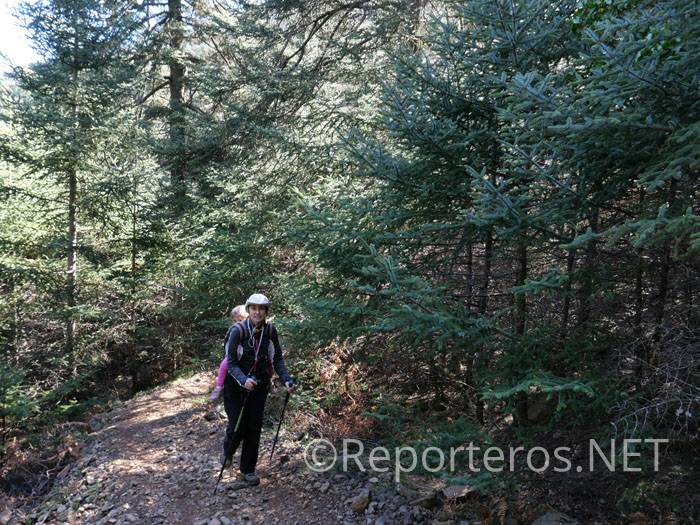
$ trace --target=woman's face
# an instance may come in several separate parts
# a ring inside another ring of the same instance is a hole
[[[257,326],[265,320],[267,311],[264,306],[253,304],[249,306],[249,316],[253,325]]]

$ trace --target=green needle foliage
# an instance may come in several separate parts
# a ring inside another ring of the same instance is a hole
[[[417,46],[392,47],[393,67],[384,82],[382,106],[370,130],[348,129],[342,143],[348,155],[346,175],[300,195],[300,221],[294,232],[307,249],[314,272],[299,278],[297,297],[309,319],[299,324],[306,340],[352,342],[363,336],[368,359],[391,354],[406,363],[405,380],[440,399],[504,401],[525,425],[530,393],[558,392],[560,416],[578,421],[583,411],[613,408],[591,400],[617,396],[615,390],[598,381],[601,365],[614,376],[650,374],[665,354],[658,344],[665,324],[684,316],[694,302],[682,287],[672,290],[673,272],[692,272],[697,258],[698,147],[694,140],[698,119],[697,8],[684,2],[639,3],[517,2],[441,2]],[[475,415],[481,419],[483,406],[477,403]]]
[[[307,406],[330,411],[352,395],[371,406],[380,397],[387,413],[406,406],[408,414],[448,414],[466,428],[513,414],[518,425],[533,423],[529,409],[543,399],[554,406],[556,423],[577,425],[593,418],[628,435],[641,435],[654,425],[676,435],[696,435],[700,271],[699,156],[700,11],[695,1],[521,0],[374,1],[234,2],[174,0],[166,4],[113,0],[40,0],[22,8],[42,60],[29,68],[17,69],[3,82],[1,162],[0,342],[7,367],[3,406],[7,428],[21,426],[21,409],[37,421],[36,405],[64,418],[91,403],[92,392],[133,391],[166,377],[186,365],[219,360],[227,310],[256,291],[274,299],[274,316],[300,375],[312,385]],[[441,425],[434,442],[447,438],[449,427]]]

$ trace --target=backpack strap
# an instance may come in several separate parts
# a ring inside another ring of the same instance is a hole
[[[246,334],[245,323],[241,322],[237,322],[234,326],[239,332],[240,337],[239,338],[239,344],[237,348],[237,356],[239,360],[243,357],[243,351],[242,342],[246,339]]]
[[[268,337],[269,341],[268,348],[268,360],[267,367],[270,380],[272,380],[273,376],[273,362],[275,354],[275,348],[271,338],[273,327],[272,323],[268,323]]]

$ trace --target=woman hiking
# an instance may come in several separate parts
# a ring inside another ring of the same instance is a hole
[[[258,292],[249,297],[244,306],[249,316],[245,321],[236,323],[229,335],[227,351],[227,374],[224,384],[224,405],[229,420],[220,460],[223,466],[230,466],[235,449],[242,443],[240,462],[240,470],[243,481],[250,485],[258,485],[260,480],[255,471],[257,461],[265,401],[274,369],[290,393],[296,389],[285,366],[276,328],[267,319],[270,302],[266,296]],[[238,422],[238,430],[233,433]]]

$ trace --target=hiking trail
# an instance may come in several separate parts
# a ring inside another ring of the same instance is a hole
[[[313,472],[306,466],[303,455],[304,443],[295,439],[291,432],[281,434],[271,466],[268,461],[276,425],[266,424],[263,430],[257,473],[262,480],[258,487],[248,487],[237,480],[239,452],[234,456],[233,467],[225,470],[216,495],[214,489],[220,469],[219,457],[226,421],[221,402],[208,411],[206,401],[214,382],[211,374],[202,373],[163,386],[116,406],[112,411],[93,418],[93,427],[103,427],[91,433],[79,459],[60,474],[49,504],[34,510],[26,516],[14,515],[14,519],[29,519],[32,523],[105,524],[150,524],[226,525],[251,523],[310,524],[383,524],[431,521],[433,512],[404,504],[391,487],[391,473],[373,473],[369,479],[340,474],[333,475]],[[291,401],[284,419],[293,418],[294,407]],[[365,502],[362,497],[369,489],[370,498]],[[270,411],[270,398],[265,413]]]

